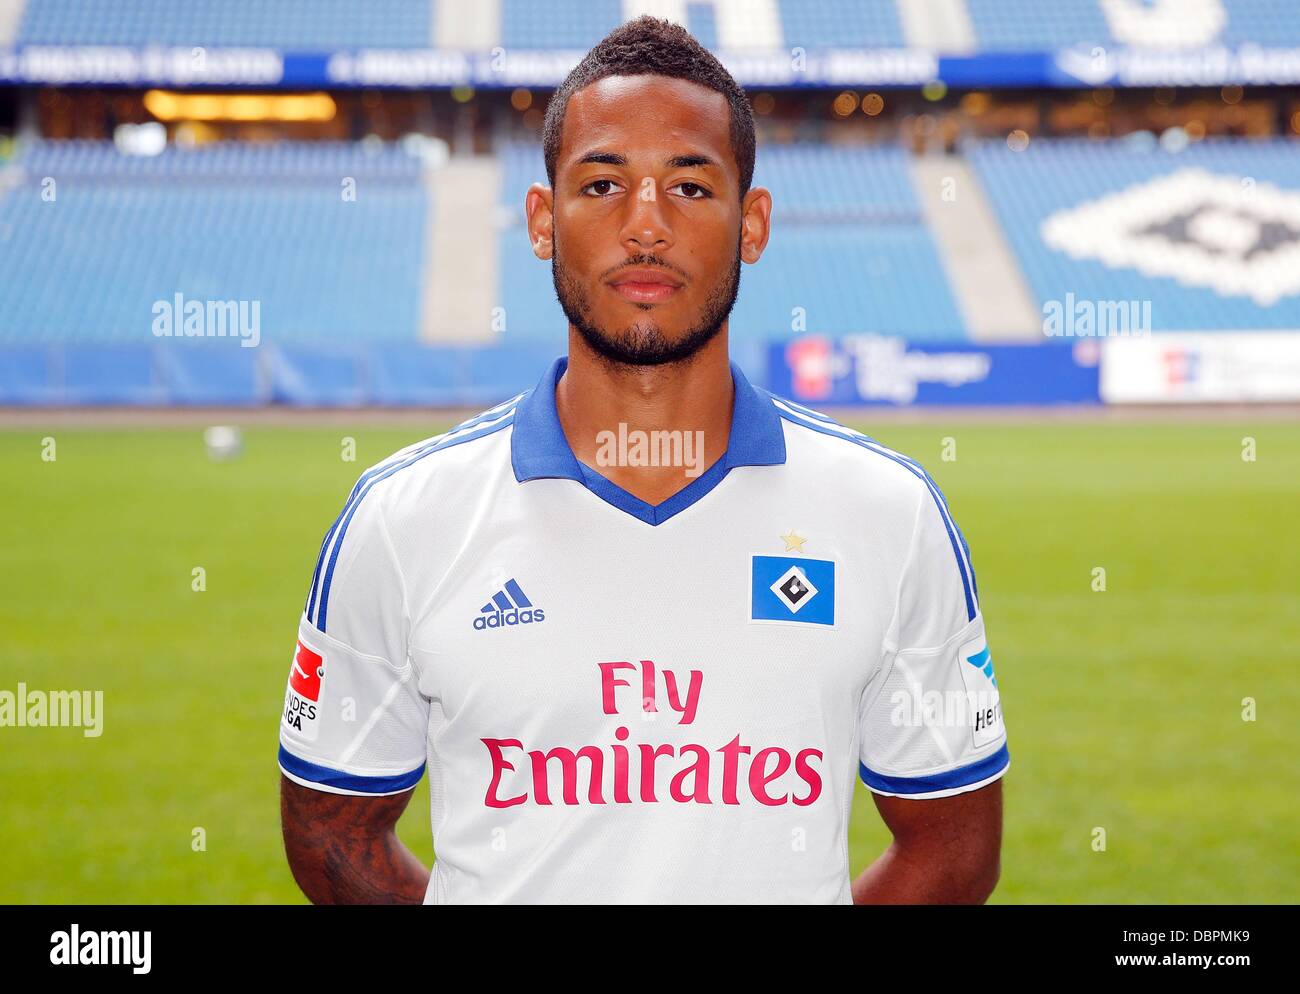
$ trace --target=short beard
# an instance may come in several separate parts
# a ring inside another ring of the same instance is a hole
[[[557,237],[554,244],[552,275],[557,298],[568,320],[594,352],[608,363],[625,366],[646,367],[688,362],[716,336],[732,310],[738,296],[741,268],[740,242],[738,238],[730,272],[710,290],[698,321],[675,342],[669,341],[654,321],[632,324],[618,332],[596,327],[590,317],[590,303],[585,290],[562,263]],[[627,259],[625,264],[662,264],[651,254]],[[647,311],[654,305],[643,305]]]

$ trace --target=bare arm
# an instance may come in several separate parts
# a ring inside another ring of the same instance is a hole
[[[978,789],[949,797],[920,800],[873,794],[878,810],[893,835],[892,845],[853,882],[852,891],[854,904],[982,904],[990,896],[999,878],[1002,825],[1002,792],[1001,779]]]
[[[396,822],[409,803],[412,791],[388,796],[364,797],[328,793],[301,786],[281,774],[281,819],[286,854],[295,879],[307,898],[316,904],[422,904],[431,872],[402,843],[395,833]]]

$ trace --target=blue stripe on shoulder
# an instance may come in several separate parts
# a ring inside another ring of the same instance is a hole
[[[969,579],[967,574],[969,555],[968,547],[954,521],[950,522],[946,501],[937,485],[925,470],[915,461],[894,452],[868,436],[847,435],[824,426],[799,419],[776,403],[776,408],[783,418],[806,429],[850,442],[901,465],[925,484],[938,509],[957,562],[969,621],[977,615],[976,595],[973,589],[974,571],[971,566]],[[820,415],[824,423],[851,430]],[[963,560],[962,549],[966,550],[967,559]]]
[[[357,492],[342,516],[337,535],[321,583],[319,608],[315,626],[322,633],[326,632],[328,601],[332,579],[347,528],[366,495],[380,482],[434,453],[488,436],[512,424],[514,419],[514,412],[510,411],[498,422],[455,438],[449,438],[418,451],[401,461],[385,468],[366,482]]]
[[[316,565],[313,574],[305,612],[309,621],[314,621],[313,617],[319,592],[319,581],[329,547],[340,525],[368,482],[387,469],[417,453],[432,451],[452,434],[502,416],[509,408],[520,400],[523,393],[456,426],[418,448],[416,452],[395,458],[368,470],[358,479],[342,509],[331,526],[322,542]]]
[[[814,419],[825,423],[839,425],[836,421],[827,415],[815,411],[782,397],[779,397],[769,391],[764,391],[768,397],[781,403],[802,414]]]

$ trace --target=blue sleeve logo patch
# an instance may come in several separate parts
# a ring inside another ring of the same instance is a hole
[[[831,626],[835,624],[835,565],[833,561],[777,556],[752,556],[751,620],[792,622]]]

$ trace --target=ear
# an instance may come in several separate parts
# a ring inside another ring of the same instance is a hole
[[[769,238],[772,203],[771,193],[764,188],[754,187],[747,193],[742,202],[741,259],[748,264],[756,263],[761,257]]]
[[[542,260],[550,260],[553,253],[553,192],[551,188],[539,183],[533,183],[526,193],[525,208],[529,238],[535,255]]]

